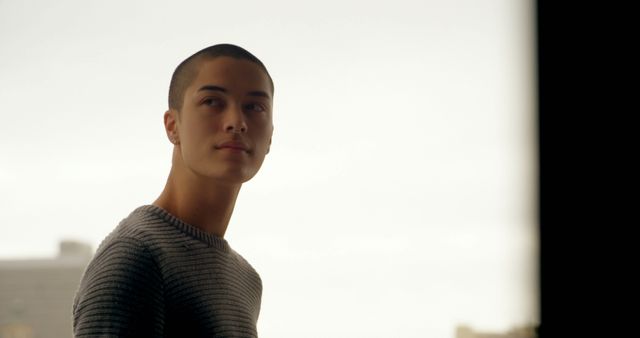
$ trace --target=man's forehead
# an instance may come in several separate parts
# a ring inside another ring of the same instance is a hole
[[[269,76],[266,71],[259,65],[249,60],[225,56],[217,56],[215,57],[203,57],[193,60],[191,67],[192,75],[192,79],[185,90],[185,94],[193,95],[197,95],[207,87],[211,88],[215,87],[225,89],[218,92],[232,93],[239,95],[263,96],[272,100],[273,92],[273,85]],[[266,95],[254,95],[259,92],[268,94]]]
[[[232,57],[221,56],[221,57],[212,58],[201,60],[196,67],[197,71],[196,81],[206,80],[232,81],[249,85],[269,85],[268,75],[260,66],[249,60],[232,58]]]

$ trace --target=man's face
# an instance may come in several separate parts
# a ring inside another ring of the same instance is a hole
[[[194,174],[232,184],[246,182],[258,172],[269,149],[273,130],[272,115],[272,92],[268,76],[259,66],[249,61],[225,57],[200,61],[198,75],[185,92],[180,116],[175,122],[179,149],[182,160],[181,166]]]

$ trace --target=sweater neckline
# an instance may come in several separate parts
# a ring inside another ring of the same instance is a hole
[[[138,212],[151,213],[159,217],[168,223],[189,236],[207,244],[208,246],[217,248],[226,252],[228,252],[230,248],[226,239],[206,232],[195,226],[185,222],[161,207],[154,205],[143,205],[135,210],[134,212]]]

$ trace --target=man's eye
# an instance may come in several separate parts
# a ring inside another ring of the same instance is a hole
[[[212,107],[218,107],[222,106],[223,102],[222,104],[221,100],[213,98],[208,98],[204,100],[203,99],[202,103],[207,106]]]
[[[261,112],[265,111],[265,107],[262,105],[254,103],[250,103],[245,105],[245,110],[247,110],[253,112]]]

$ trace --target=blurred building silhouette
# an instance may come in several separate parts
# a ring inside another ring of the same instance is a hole
[[[81,276],[93,253],[92,248],[87,244],[71,241],[61,241],[59,254],[56,258],[48,259],[0,260],[0,338],[65,338],[72,337],[72,304]]]
[[[504,333],[481,332],[473,330],[471,327],[465,325],[461,325],[456,328],[455,338],[537,338],[536,326],[526,326],[514,328]]]

